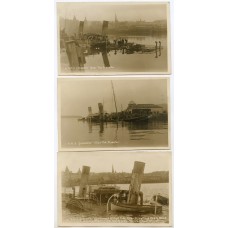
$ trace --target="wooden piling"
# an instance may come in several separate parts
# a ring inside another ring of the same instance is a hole
[[[132,171],[131,183],[130,184],[129,189],[129,193],[127,201],[128,205],[129,204],[137,205],[138,201],[138,199],[140,192],[141,185],[143,173],[144,173],[145,163],[143,162],[135,161],[134,163],[134,167]]]
[[[79,193],[79,197],[85,197],[86,195],[86,188],[88,184],[89,175],[90,171],[90,167],[88,166],[83,166],[82,169],[80,184]]]

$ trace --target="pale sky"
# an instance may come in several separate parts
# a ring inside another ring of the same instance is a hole
[[[118,3],[78,3],[72,3],[57,3],[57,13],[60,17],[71,19],[75,16],[79,20],[84,20],[85,16],[89,21],[97,20],[95,21],[104,21],[102,20],[114,21],[115,15],[116,14],[119,21],[129,21],[144,20],[150,22],[156,20],[160,20],[167,19],[167,3],[158,3],[154,4],[150,3],[128,3],[124,2]]]
[[[105,111],[109,113],[111,112],[115,112],[115,106],[111,84],[111,80],[79,79],[59,79],[58,81],[59,99],[61,108],[60,108],[62,116],[72,115],[87,116],[88,114],[88,107],[91,106],[93,114],[98,112],[98,103],[103,103]],[[167,104],[167,79],[159,79],[144,79],[112,80],[116,97],[117,107],[118,111],[121,111],[121,104],[124,111],[127,107],[129,102],[133,101],[137,104]]]
[[[170,169],[171,157],[170,152],[141,152],[143,151],[137,152],[127,152],[122,151],[118,152],[64,152],[58,153],[58,167],[60,171],[64,171],[67,165],[71,172],[77,172],[80,167],[81,171],[83,165],[90,166],[90,172],[112,172],[112,165],[117,172],[126,172],[131,173],[134,165],[134,161],[138,161],[145,162],[145,168],[144,173],[147,173],[157,171],[169,171]]]

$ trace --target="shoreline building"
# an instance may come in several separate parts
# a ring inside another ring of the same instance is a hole
[[[132,114],[160,114],[164,112],[164,111],[163,107],[159,106],[160,105],[150,104],[137,104],[133,101],[130,101],[126,110],[128,112]]]

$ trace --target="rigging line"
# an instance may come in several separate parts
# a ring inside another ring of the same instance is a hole
[[[111,81],[112,88],[113,92],[114,102],[115,102],[115,106],[117,117],[117,123],[118,121],[118,113],[117,109],[116,98],[114,90],[113,82]]]

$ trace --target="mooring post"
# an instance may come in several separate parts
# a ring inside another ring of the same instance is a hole
[[[135,206],[138,202],[138,199],[140,192],[141,185],[143,173],[144,173],[145,163],[143,162],[135,161],[134,163],[134,167],[132,171],[131,183],[130,184],[129,189],[129,193],[127,203],[130,204],[135,204]]]
[[[80,184],[79,193],[79,197],[85,197],[86,193],[86,188],[88,184],[88,180],[90,171],[90,167],[88,166],[83,166],[82,169]]]

